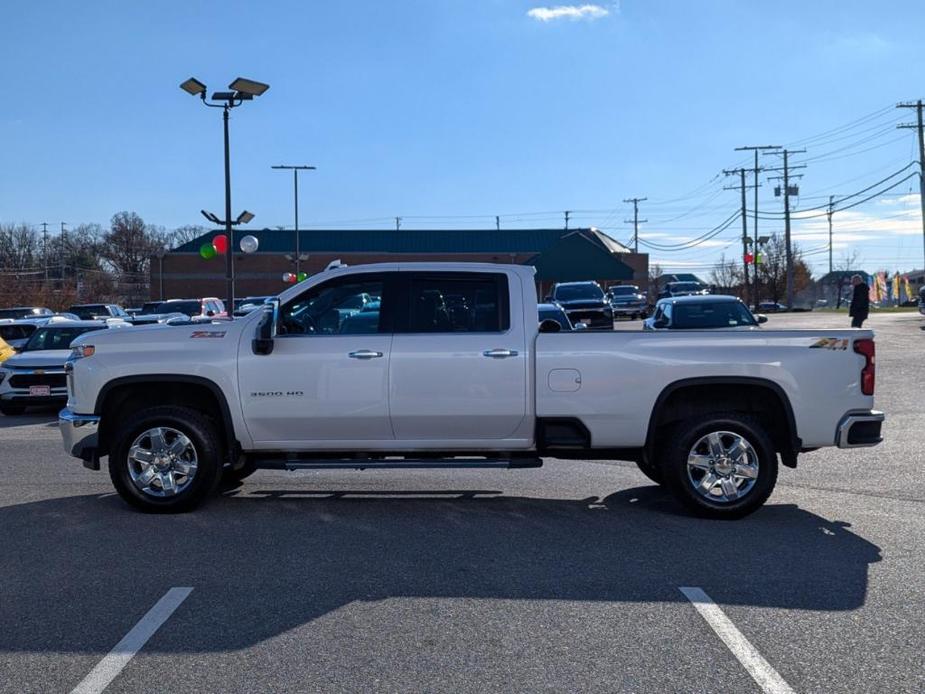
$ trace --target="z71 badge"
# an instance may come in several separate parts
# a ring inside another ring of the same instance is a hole
[[[190,336],[191,339],[200,338],[222,338],[226,335],[226,331],[223,330],[219,331],[198,330],[200,331],[194,331]]]

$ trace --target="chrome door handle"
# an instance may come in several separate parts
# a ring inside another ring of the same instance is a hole
[[[483,356],[491,358],[504,358],[517,356],[518,352],[516,350],[506,349],[491,349],[483,352]]]
[[[370,350],[358,350],[349,353],[348,357],[355,359],[361,359],[366,360],[375,358],[379,358],[383,357],[383,353],[381,352]]]

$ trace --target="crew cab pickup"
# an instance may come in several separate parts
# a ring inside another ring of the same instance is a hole
[[[694,513],[719,518],[738,518],[760,507],[773,491],[780,463],[793,468],[800,452],[826,446],[849,448],[879,444],[883,413],[873,410],[875,368],[873,334],[865,330],[546,332],[539,329],[533,268],[513,265],[412,263],[342,267],[322,272],[289,289],[265,307],[241,318],[188,326],[145,326],[93,333],[76,339],[67,367],[68,403],[58,417],[66,451],[96,470],[107,455],[110,476],[121,497],[142,511],[189,511],[223,483],[236,482],[257,469],[449,467],[540,467],[544,458],[633,460],[650,479],[665,486]],[[361,312],[344,311],[360,298],[368,299]]]

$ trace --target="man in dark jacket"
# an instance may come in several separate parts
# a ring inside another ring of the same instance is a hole
[[[856,328],[861,328],[864,321],[868,318],[869,312],[869,288],[860,275],[854,275],[851,280],[853,287],[853,294],[849,309],[849,315],[852,319],[851,323],[851,327]]]

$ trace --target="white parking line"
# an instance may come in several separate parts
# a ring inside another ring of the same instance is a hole
[[[93,669],[72,691],[71,694],[98,694],[104,690],[189,595],[194,590],[190,587],[172,587],[125,636]]]
[[[700,587],[680,587],[679,589],[686,597],[766,694],[793,694],[793,690],[736,627],[715,602]]]

